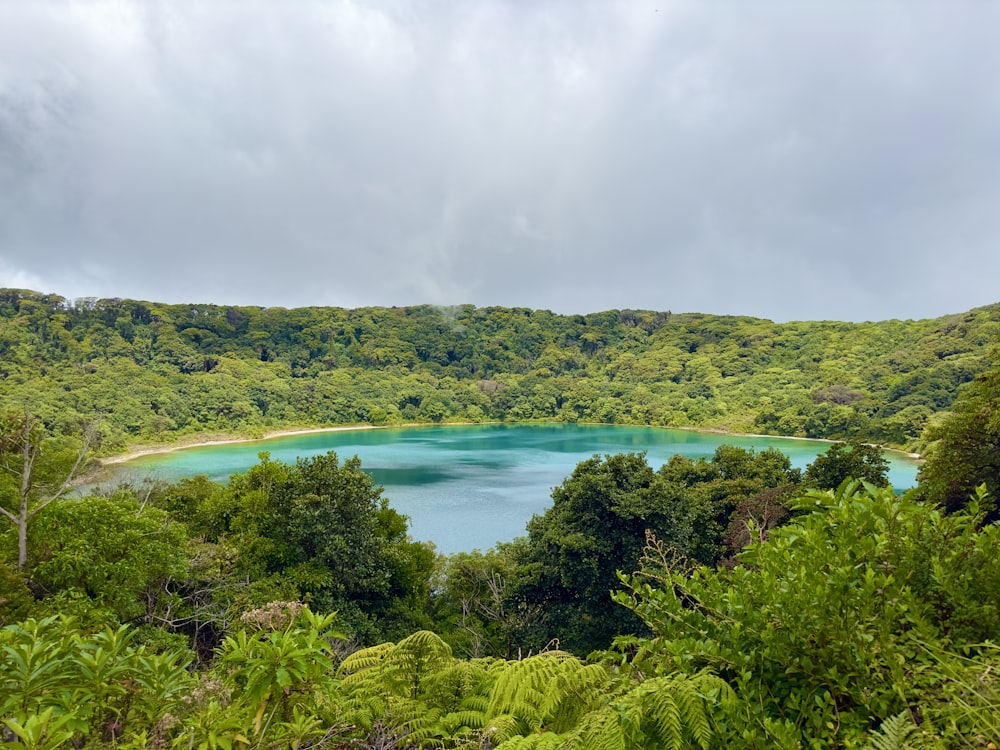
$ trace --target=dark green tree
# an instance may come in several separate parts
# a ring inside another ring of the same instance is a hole
[[[836,443],[807,466],[804,478],[806,484],[821,489],[836,489],[847,479],[851,478],[865,481],[880,487],[888,486],[888,476],[889,465],[880,447],[855,440],[848,443]]]
[[[35,604],[35,600],[27,585],[27,580],[23,573],[17,571],[10,565],[0,562],[0,627],[25,619],[30,615]]]
[[[676,454],[658,472],[661,494],[684,498],[674,518],[671,536],[664,539],[676,550],[696,563],[713,566],[728,554],[737,552],[741,531],[733,528],[734,524],[744,524],[752,517],[769,528],[784,517],[777,505],[801,480],[801,472],[791,466],[790,459],[775,448],[759,452],[724,444],[717,448],[711,459],[693,460]]]
[[[656,476],[647,463],[644,454],[629,453],[594,457],[579,464],[569,478],[553,491],[551,508],[543,515],[536,515],[528,524],[528,542],[519,596],[530,606],[540,605],[544,615],[539,628],[527,636],[532,647],[541,648],[552,638],[558,638],[560,647],[584,655],[592,650],[607,647],[614,635],[638,630],[642,624],[630,612],[613,604],[609,593],[618,585],[616,570],[634,570],[644,544],[646,529],[653,527],[667,534],[669,527],[668,513],[659,508],[651,493]]]
[[[579,464],[571,476],[553,491],[553,506],[543,515],[534,517],[528,527],[529,535],[520,557],[518,596],[523,604],[540,608],[541,616],[526,635],[528,644],[538,647],[557,637],[562,647],[581,654],[607,646],[615,635],[641,632],[641,625],[631,614],[612,605],[608,593],[618,586],[617,573],[635,571],[649,533],[695,564],[715,565],[726,553],[726,532],[736,508],[768,489],[796,484],[800,477],[786,456],[775,450],[755,451],[721,445],[709,461],[675,456],[656,473],[647,463],[644,454],[621,454],[592,458]],[[772,522],[781,515],[767,514]]]
[[[985,484],[994,505],[1000,497],[1000,366],[978,377],[964,389],[955,404],[951,415],[939,425],[928,429],[931,446],[918,477],[921,496],[930,501],[940,503],[950,513],[966,506],[978,485]],[[995,506],[988,516],[989,520],[996,520],[998,516]]]
[[[225,492],[211,495],[206,503],[202,524],[210,541],[223,541],[239,552],[238,569],[258,583],[270,581],[271,587],[261,586],[262,592],[286,596],[292,593],[321,612],[337,611],[343,624],[364,640],[393,636],[422,625],[434,555],[430,547],[408,539],[406,518],[392,509],[371,476],[362,470],[357,456],[341,463],[334,451],[323,455],[299,459],[294,466],[271,460],[266,452],[261,454],[261,462],[243,475],[234,475]]]
[[[30,551],[28,565],[33,587],[52,606],[63,612],[78,612],[96,622],[161,624],[162,609],[177,604],[164,600],[170,598],[166,584],[187,575],[186,530],[163,511],[153,507],[144,507],[137,500],[126,497],[60,498],[40,512],[29,530]]]

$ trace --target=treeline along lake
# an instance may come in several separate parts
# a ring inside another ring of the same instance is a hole
[[[258,441],[203,446],[144,456],[115,466],[111,481],[154,479],[170,481],[202,474],[219,483],[257,463],[259,453],[266,451],[274,459],[293,464],[297,458],[334,451],[342,458],[358,455],[364,467],[384,489],[393,508],[409,516],[412,538],[431,541],[445,554],[487,548],[524,534],[527,521],[551,505],[551,490],[571,474],[576,464],[594,455],[646,451],[648,463],[656,469],[676,453],[690,458],[711,457],[719,445],[728,444],[757,451],[774,448],[788,455],[794,466],[802,468],[828,449],[829,442],[772,437],[727,435],[719,433],[626,426],[562,424],[534,425],[490,425],[365,429],[303,434]],[[916,484],[917,462],[904,454],[889,453],[889,480],[898,491]]]

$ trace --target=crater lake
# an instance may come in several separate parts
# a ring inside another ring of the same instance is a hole
[[[343,459],[358,455],[364,468],[382,486],[391,506],[409,517],[412,538],[433,542],[438,551],[448,554],[488,548],[526,533],[526,524],[534,514],[543,513],[551,503],[551,491],[572,473],[578,463],[594,455],[645,451],[648,463],[656,470],[675,453],[692,458],[711,457],[719,445],[728,444],[759,451],[774,447],[789,456],[794,466],[803,468],[830,447],[830,442],[773,437],[745,436],[687,430],[626,426],[559,424],[525,425],[493,424],[363,429],[306,433],[253,441],[193,447],[141,456],[113,466],[109,483],[124,481],[138,482],[148,478],[170,481],[201,474],[224,484],[233,473],[243,472],[258,462],[258,454],[267,451],[273,459],[293,464],[297,458],[334,451]],[[898,491],[915,485],[917,462],[903,454],[886,452],[891,467],[889,480]]]

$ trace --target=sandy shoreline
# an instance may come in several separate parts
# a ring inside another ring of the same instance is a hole
[[[219,445],[259,442],[277,438],[319,433],[411,427],[441,426],[441,425],[419,424],[383,425],[349,425],[309,428],[299,428],[270,431],[259,437],[223,437],[186,443],[139,446],[122,454],[98,459],[102,468],[131,461],[146,456],[169,453],[190,448],[209,447]],[[657,429],[677,429],[736,437],[765,438],[776,438],[814,442],[834,443],[839,441],[829,439],[749,433],[740,433],[710,428],[682,427],[668,427],[645,425]],[[880,446],[886,453],[894,453],[917,461],[922,458],[920,454]],[[449,423],[443,426],[459,426],[459,423]]]
[[[167,444],[137,447],[125,453],[98,459],[103,467],[123,463],[145,456],[163,454],[191,448],[209,447],[218,445],[259,442],[282,437],[319,433],[361,430],[384,429],[384,426],[366,425],[349,425],[313,428],[302,428],[270,431],[259,437],[241,437],[221,438],[174,444]]]

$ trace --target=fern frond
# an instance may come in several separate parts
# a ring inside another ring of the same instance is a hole
[[[463,710],[450,713],[442,717],[440,722],[442,727],[450,734],[457,734],[462,728],[477,729],[482,729],[486,727],[487,721],[487,717],[484,712],[471,710]]]
[[[490,704],[490,699],[488,695],[477,695],[466,696],[461,704],[464,709],[487,714]]]
[[[730,691],[725,682],[710,673],[703,672],[691,677],[681,673],[649,679],[635,687],[613,704],[626,746],[644,747],[648,746],[676,750],[693,744],[707,750],[713,746],[715,738],[710,713],[720,698]]]
[[[521,721],[518,717],[508,714],[492,715],[487,724],[483,729],[484,740],[485,739],[495,746],[512,738],[524,734],[522,730],[523,726]]]
[[[567,747],[582,750],[625,750],[625,739],[617,714],[608,704],[599,709],[590,712],[583,717],[571,733],[567,734]]]
[[[520,716],[532,731],[540,729],[546,718],[552,715],[555,708],[565,695],[565,682],[562,678],[566,671],[575,671],[581,666],[579,660],[566,652],[550,651],[519,661],[508,662],[498,671],[491,692],[490,713],[508,713]]]
[[[560,734],[551,732],[545,732],[545,733],[514,737],[496,746],[496,750],[561,750],[565,745],[565,740]]]
[[[396,646],[392,642],[388,642],[356,651],[344,659],[338,670],[338,677],[349,680],[352,676],[374,667],[380,666],[387,654]]]
[[[873,750],[912,750],[913,746],[910,741],[918,727],[914,722],[909,710],[905,710],[885,720],[880,727],[878,732],[870,736]]]
[[[435,634],[429,631],[418,631],[399,642],[385,654],[382,667],[386,684],[394,694],[407,696],[415,699],[421,694],[424,682],[452,664],[452,652],[450,646]]]

